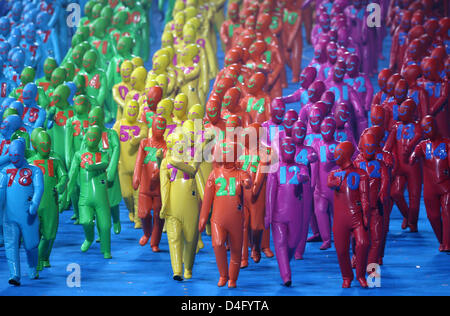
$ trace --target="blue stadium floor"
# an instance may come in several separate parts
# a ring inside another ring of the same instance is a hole
[[[26,274],[26,260],[24,251],[21,252],[22,274],[22,286],[17,288],[8,285],[8,269],[5,256],[4,248],[0,248],[0,295],[127,295],[226,296],[240,295],[245,296],[276,295],[282,296],[317,295],[450,295],[450,254],[438,253],[438,245],[426,216],[425,207],[421,204],[419,224],[419,233],[412,234],[401,230],[401,215],[396,207],[391,216],[391,230],[388,237],[384,264],[381,268],[381,287],[364,290],[355,281],[351,289],[341,289],[342,281],[334,247],[325,251],[319,251],[320,243],[307,244],[304,261],[291,261],[293,284],[291,288],[282,287],[276,259],[263,258],[259,264],[255,264],[250,260],[250,266],[240,272],[237,289],[219,288],[216,285],[219,276],[217,270],[210,237],[203,233],[204,249],[196,256],[193,279],[182,282],[173,281],[166,234],[163,234],[160,253],[152,253],[149,246],[141,247],[138,243],[141,234],[141,230],[135,230],[129,220],[123,202],[121,206],[122,234],[112,236],[112,260],[104,260],[100,252],[99,244],[94,244],[88,253],[81,253],[80,246],[84,239],[82,227],[74,225],[70,218],[73,212],[67,211],[61,215],[59,231],[51,259],[52,267],[41,272],[39,280],[29,280]],[[81,288],[69,288],[66,282],[70,273],[66,269],[70,263],[79,264],[81,271]],[[306,44],[304,50],[303,66],[307,65],[313,54],[312,47]],[[383,49],[384,55],[388,56],[390,45],[390,38],[386,38]],[[154,19],[157,32],[159,38],[161,33],[161,25]],[[284,94],[294,92],[296,85],[291,84]],[[220,65],[223,65],[223,52],[218,52]],[[152,52],[159,47],[158,41],[152,45]],[[380,63],[380,69],[388,64],[386,60]],[[373,82],[376,88],[376,78]]]

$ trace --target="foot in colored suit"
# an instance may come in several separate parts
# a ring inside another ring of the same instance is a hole
[[[342,288],[350,288],[351,286],[351,280],[347,279],[344,279],[343,281]]]
[[[308,242],[322,242],[322,239],[319,234],[314,234],[314,235],[308,238],[307,241]]]
[[[226,285],[228,280],[229,279],[220,277],[219,280],[219,281],[217,285],[218,287],[222,287]]]
[[[149,241],[149,237],[144,235],[145,236],[142,236],[139,242],[139,243],[141,246],[145,246],[148,242]]]
[[[359,278],[357,279],[361,286],[361,287],[366,288],[368,288],[368,286],[367,282],[365,278]]]
[[[272,252],[270,248],[263,248],[262,250],[265,255],[267,258],[271,258],[274,257],[274,253]]]

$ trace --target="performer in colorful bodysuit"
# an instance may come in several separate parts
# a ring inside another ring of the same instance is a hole
[[[109,155],[103,151],[99,151],[99,144],[101,140],[101,129],[97,126],[91,126],[86,133],[84,148],[75,153],[69,173],[68,195],[71,196],[78,177],[80,182],[80,197],[79,201],[80,219],[80,223],[83,227],[85,235],[85,240],[81,247],[81,252],[87,252],[94,241],[95,231],[95,223],[100,234],[101,251],[106,259],[111,259],[111,218],[107,187],[107,177],[106,172],[109,162]]]
[[[50,267],[50,256],[57,232],[59,220],[59,212],[61,209],[63,201],[59,200],[65,190],[68,179],[66,170],[63,162],[60,158],[56,157],[50,152],[51,146],[51,139],[49,134],[45,131],[40,131],[33,140],[32,144],[35,150],[35,154],[27,160],[41,170],[43,175],[44,187],[44,192],[39,207],[38,212],[40,227],[39,260],[37,270],[40,271],[44,268]]]
[[[244,189],[250,189],[252,185],[251,179],[247,172],[237,168],[236,162],[238,157],[238,147],[237,143],[228,143],[226,141],[222,147],[222,163],[215,164],[206,184],[198,228],[200,232],[204,231],[212,207],[213,208],[211,219],[212,241],[220,276],[218,286],[222,287],[228,282],[228,288],[235,288],[239,273],[241,261],[244,219],[242,199]],[[231,251],[230,260],[230,264],[228,267],[227,252],[225,244],[229,240]]]
[[[302,184],[309,180],[309,176],[307,168],[304,164],[295,163],[296,146],[292,137],[285,137],[280,140],[280,152],[281,160],[279,163],[277,172],[269,174],[267,182],[265,227],[267,228],[271,225],[277,259],[281,277],[285,286],[290,286],[292,281],[289,263],[299,243],[302,233],[299,227],[303,226],[303,200]]]
[[[159,168],[162,161],[158,161],[157,153],[160,149],[165,153],[167,149],[166,143],[164,139],[166,120],[162,117],[157,116],[153,119],[152,126],[152,132],[150,137],[141,141],[136,160],[136,164],[133,179],[133,187],[136,192],[139,188],[138,214],[141,219],[144,233],[144,235],[139,242],[141,246],[146,245],[152,236],[150,243],[153,252],[159,252],[159,245],[161,238],[164,221],[160,217],[161,203],[160,180],[160,175]],[[153,218],[151,213],[153,209]]]
[[[133,189],[132,182],[136,159],[137,154],[140,142],[148,136],[148,129],[145,124],[138,120],[139,108],[139,103],[135,100],[130,100],[124,109],[123,118],[115,123],[113,128],[119,136],[120,140],[120,157],[118,167],[118,172],[120,180],[120,184],[122,195],[125,201],[126,206],[129,212],[130,221],[135,222],[135,228],[141,228],[141,223],[137,213],[138,213],[138,192]]]
[[[366,270],[367,257],[369,246],[369,240],[367,232],[369,211],[370,211],[369,196],[369,180],[366,172],[353,166],[351,159],[354,152],[354,147],[349,141],[338,144],[334,153],[336,163],[340,168],[329,173],[327,184],[334,192],[334,216],[333,231],[336,250],[343,279],[342,288],[349,288],[353,279],[353,273],[349,254],[350,238],[353,233],[356,243],[356,272],[357,280],[364,289],[368,287],[365,276]]]
[[[450,140],[441,136],[440,132],[434,118],[430,116],[425,116],[421,122],[421,126],[424,133],[425,139],[416,146],[410,158],[410,164],[414,164],[419,160],[423,160],[424,172],[424,200],[428,218],[435,234],[440,244],[439,251],[446,252],[450,252],[450,178],[449,171],[450,159],[449,152]]]
[[[119,209],[119,205],[122,199],[120,183],[118,171],[118,166],[120,154],[120,142],[119,137],[116,131],[105,126],[105,117],[104,110],[98,106],[90,110],[88,118],[91,126],[95,125],[99,127],[102,133],[101,136],[102,140],[99,144],[99,150],[103,150],[108,154],[110,158],[108,166],[106,170],[109,202],[111,210],[111,215],[113,222],[113,229],[115,234],[119,234],[121,231],[121,227]]]
[[[6,256],[10,273],[9,283],[16,286],[20,286],[20,276],[21,278],[19,249],[21,239],[23,239],[23,244],[26,251],[30,278],[34,279],[38,278],[37,268],[38,260],[39,230],[39,220],[37,214],[39,206],[44,190],[44,184],[42,172],[39,168],[28,164],[25,158],[25,142],[19,139],[11,142],[9,149],[9,163],[4,167],[0,173],[0,209],[4,209],[3,220],[3,230]]]
[[[393,154],[396,162],[393,172],[393,181],[391,191],[391,195],[403,216],[402,230],[409,227],[411,232],[418,232],[417,226],[420,206],[420,200],[422,185],[422,174],[420,164],[410,165],[409,158],[415,147],[422,138],[422,130],[419,122],[415,121],[416,103],[411,99],[406,99],[400,106],[398,110],[399,117],[399,121],[395,121],[385,145],[384,150]],[[409,201],[409,207],[404,197],[404,190],[407,185],[408,189]]]
[[[160,169],[160,180],[162,207],[160,213],[160,218],[165,219],[167,232],[174,280],[182,281],[183,263],[184,265],[184,278],[189,280],[192,276],[192,272],[197,248],[198,236],[198,225],[199,215],[198,211],[199,195],[195,179],[196,174],[198,170],[198,166],[193,160],[187,148],[187,144],[189,140],[185,139],[183,134],[176,132],[172,136],[173,142],[173,148],[168,147],[168,152],[162,162]],[[178,169],[174,166],[177,162],[181,164],[189,164],[191,168],[189,173]]]

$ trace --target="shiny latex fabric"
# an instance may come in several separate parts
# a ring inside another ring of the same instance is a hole
[[[391,190],[391,197],[397,205],[404,218],[402,229],[409,227],[411,232],[417,232],[417,226],[420,204],[420,199],[422,187],[422,169],[419,163],[414,165],[409,164],[409,157],[418,143],[422,138],[422,129],[420,123],[413,120],[413,114],[415,110],[415,101],[408,99],[399,106],[399,115],[400,121],[395,121],[393,125],[385,145],[384,150],[392,153],[396,162],[393,172],[393,180]],[[404,195],[405,186],[408,188],[409,202],[409,207],[406,202]],[[405,112],[405,115],[400,114]]]
[[[127,95],[132,89],[130,82],[130,78],[134,68],[133,64],[128,59],[121,64],[120,69],[120,73],[122,81],[114,85],[112,89],[113,100],[117,105],[117,109],[116,120],[121,120],[123,111],[126,105],[125,100]]]
[[[423,76],[418,79],[418,85],[426,89],[428,93],[428,102],[429,108],[427,114],[435,116],[437,125],[443,137],[450,137],[450,130],[448,122],[449,112],[449,103],[448,101],[450,89],[449,79],[441,80],[437,75],[439,64],[435,59],[425,58],[421,65]]]
[[[165,119],[161,117],[156,117],[153,121],[152,132],[152,136],[141,141],[137,155],[135,169],[133,177],[133,186],[134,190],[139,190],[138,211],[138,215],[142,222],[144,235],[139,242],[142,247],[151,239],[150,244],[153,251],[155,252],[159,251],[159,245],[161,238],[164,221],[160,218],[161,202],[159,165],[161,162],[158,158],[158,151],[166,152],[167,148],[164,138],[165,126]],[[151,213],[153,209],[153,218]]]
[[[75,98],[74,103],[74,108],[75,112],[73,117],[69,118],[66,123],[65,144],[65,166],[69,166],[67,167],[70,168],[71,161],[74,155],[81,147],[84,136],[89,126],[88,113],[90,105],[86,96],[84,95],[80,95]],[[72,197],[68,197],[71,199],[74,212],[74,218],[78,219],[78,213],[79,185],[77,185],[74,190],[74,193]]]
[[[122,77],[121,70],[121,66],[125,61],[130,60],[134,57],[131,53],[133,42],[133,40],[130,36],[120,38],[117,44],[118,51],[116,55],[111,59],[107,69],[108,89],[111,90],[116,85],[127,79]],[[112,113],[119,111],[118,107],[116,110],[117,103],[114,102],[114,96],[111,96],[111,94],[108,94],[107,98],[111,108]]]
[[[38,213],[40,225],[39,262],[38,267],[38,271],[45,267],[50,267],[50,256],[54,241],[57,233],[59,220],[59,212],[62,206],[62,195],[65,190],[68,179],[66,170],[63,161],[59,158],[50,153],[51,141],[49,134],[45,131],[41,131],[33,140],[33,147],[35,148],[34,155],[28,159],[29,163],[41,169],[43,174],[44,188],[44,192],[39,206]]]
[[[269,96],[266,92],[262,90],[265,83],[265,76],[261,73],[256,73],[251,77],[247,83],[247,87],[248,95],[241,99],[240,104],[241,109],[242,109],[249,113],[251,117],[253,122],[262,123],[270,119],[270,108],[271,100]]]
[[[385,151],[383,149],[389,134],[382,126],[378,125],[384,123],[383,108],[380,106],[372,106],[371,119],[374,125],[365,130],[361,136],[362,140],[367,133],[372,134],[376,137],[377,148],[375,150],[375,159],[379,161],[380,169],[384,164],[388,169],[389,176],[388,187],[388,195],[390,196],[392,181],[392,170],[394,166],[394,159],[392,154]],[[384,256],[384,252],[386,243],[387,235],[389,231],[390,221],[390,216],[392,209],[393,200],[389,197],[387,199],[385,195],[383,199],[379,194],[379,200],[382,205],[377,206],[382,207],[383,225],[383,234],[380,251],[381,251],[379,264],[382,264],[382,260]],[[375,171],[378,163],[372,162],[373,171]],[[361,154],[355,159],[355,163],[360,160]]]
[[[265,131],[265,137],[262,137],[262,145],[268,147],[278,147],[278,136],[281,130],[285,130],[282,124],[284,116],[286,112],[286,108],[284,103],[278,99],[274,99],[270,105],[271,109],[271,115],[270,119],[266,121],[261,124],[262,127]],[[275,141],[277,145],[276,146],[272,146],[272,141]],[[272,149],[277,150],[276,148]]]
[[[309,120],[309,124],[307,124],[307,132],[305,137],[306,145],[315,148],[318,142],[322,140],[322,135],[320,132],[320,125],[324,117],[320,108],[308,103],[305,107],[301,109],[300,114],[299,120],[304,124]],[[313,235],[312,237],[308,238],[308,241],[315,240],[321,240],[320,235],[316,217],[313,211],[312,213],[311,222],[311,227]],[[317,163],[311,165],[311,175],[315,175],[318,173],[319,164]],[[313,193],[316,186],[317,178],[313,176],[311,178],[311,189]],[[323,83],[319,81],[322,85],[323,88]],[[309,115],[305,114],[309,113]]]
[[[9,147],[9,154],[10,160],[0,173],[0,209],[3,210],[2,215],[4,217],[3,230],[6,256],[10,273],[10,283],[16,285],[20,284],[20,279],[21,278],[19,248],[22,239],[26,252],[30,279],[39,277],[36,270],[38,262],[39,228],[38,208],[44,191],[44,182],[41,170],[37,167],[28,164],[24,157],[25,151],[25,145],[23,140],[14,140]]]
[[[199,46],[200,49],[204,51],[202,54],[205,58],[206,68],[203,69],[208,71],[201,75],[204,75],[206,80],[210,80],[215,78],[219,72],[219,68],[217,59],[216,54],[217,49],[215,37],[215,32],[211,32],[211,27],[208,31],[209,34],[201,34],[201,29],[202,25],[199,23],[191,23],[192,20],[197,19],[195,18],[192,19],[187,21],[186,25],[183,28],[183,39],[184,45],[188,45],[194,43]],[[200,90],[203,90],[203,93],[207,93],[209,90],[209,85],[203,87],[199,87]],[[214,37],[207,35],[214,34]]]
[[[148,60],[149,56],[150,38],[150,31],[149,20],[148,16],[146,12],[148,11],[145,6],[142,2],[133,1],[129,1],[125,4],[122,0],[122,4],[117,7],[115,12],[127,9],[131,17],[133,17],[128,25],[130,28],[132,33],[137,39],[136,41],[140,43],[140,48],[138,56],[141,56],[144,61]]]
[[[192,105],[202,103],[201,100],[205,100],[206,95],[199,95],[206,89],[202,88],[210,85],[207,79],[207,63],[205,55],[201,55],[198,62],[196,58],[201,52],[196,44],[188,44],[182,51],[183,57],[177,63],[176,67],[182,79],[181,80],[182,84],[179,91],[187,95],[189,100],[189,104]]]
[[[118,167],[118,171],[122,195],[129,213],[130,220],[135,222],[135,227],[139,228],[141,225],[137,212],[138,212],[138,191],[133,189],[132,182],[137,154],[141,140],[145,139],[148,134],[148,129],[147,125],[137,119],[139,112],[139,105],[137,101],[131,99],[124,110],[123,118],[115,123],[113,128],[119,136],[120,144],[120,155]]]
[[[354,129],[357,135],[360,135],[362,131],[366,128],[368,124],[363,101],[361,100],[359,96],[353,88],[343,81],[346,69],[345,63],[338,61],[335,65],[331,71],[330,77],[324,82],[328,90],[334,93],[335,97],[335,103],[337,104],[343,102],[350,103],[356,122]]]
[[[320,100],[326,89],[325,84],[321,81],[314,81],[309,87],[306,93],[305,99],[306,103],[302,107],[299,112],[299,120],[303,121],[306,125],[311,119],[311,111],[313,106]],[[324,109],[320,109],[322,119],[325,116]],[[308,132],[310,131],[312,126],[308,125]]]
[[[140,113],[141,117],[141,121],[145,122],[150,130],[153,123],[153,118],[156,114],[157,105],[161,101],[163,93],[162,87],[155,86],[148,89],[147,92],[145,103],[141,105]]]
[[[311,179],[303,184],[303,189],[302,202],[303,214],[300,240],[295,253],[295,259],[299,260],[303,259],[303,255],[305,250],[310,221],[314,211],[313,204],[313,188],[311,183]],[[294,122],[292,133],[292,137],[296,145],[296,150],[295,163],[307,166],[308,170],[311,170],[311,165],[316,163],[318,160],[318,156],[313,147],[306,146],[304,142],[306,137],[306,125],[301,121]]]
[[[47,53],[53,52],[55,60],[59,63],[61,62],[61,54],[60,45],[58,41],[57,32],[56,30],[49,26],[49,22],[51,18],[48,12],[44,12],[39,13],[36,17],[36,26],[38,27],[37,34],[40,38],[44,51]]]
[[[212,34],[213,38],[215,35],[215,31],[213,30],[220,30],[222,25],[225,23],[225,13],[224,13],[226,1],[224,0],[214,0],[210,2],[213,5],[210,7],[208,6],[209,10],[210,10],[214,11],[210,14],[212,15],[211,21],[214,27],[210,27],[210,33],[214,33]],[[215,51],[217,51],[217,43],[214,44]]]
[[[244,134],[242,141],[245,147],[243,154],[239,158],[242,164],[241,168],[251,176],[253,184],[252,188],[248,190],[244,190],[244,206],[245,222],[244,229],[243,252],[241,263],[241,268],[248,266],[248,246],[250,240],[252,245],[252,258],[257,264],[261,257],[261,243],[264,227],[265,205],[266,181],[267,175],[263,168],[267,167],[267,158],[269,149],[258,145],[260,142],[260,124],[251,124],[248,128],[248,132],[244,130]],[[251,133],[256,136],[253,140],[246,133]]]
[[[285,70],[283,60],[282,52],[272,45],[266,45],[266,50],[262,52],[262,56],[264,61],[269,65],[270,71],[267,77],[266,91],[268,91],[271,98],[280,97],[282,96],[282,92],[283,84],[285,77]],[[295,82],[299,81],[297,79]]]
[[[266,208],[265,225],[267,229],[271,224],[276,255],[281,277],[285,286],[290,286],[291,282],[291,272],[289,262],[293,257],[302,236],[300,227],[303,225],[302,221],[304,217],[302,184],[309,180],[309,173],[307,168],[304,164],[295,162],[296,147],[293,139],[288,136],[280,140],[280,156],[281,160],[278,164],[278,170],[268,175],[266,191]]]
[[[25,26],[24,33],[24,38],[19,42],[19,46],[25,54],[25,65],[34,67],[33,68],[38,69],[37,73],[38,77],[43,76],[42,66],[41,66],[43,54],[43,47],[37,41],[36,26],[34,23],[30,23]]]
[[[300,83],[300,87],[292,94],[288,96],[282,96],[284,97],[274,99],[271,103],[280,102],[277,100],[281,100],[284,104],[289,103],[300,102],[300,108],[301,108],[308,103],[309,98],[308,94],[308,90],[309,86],[313,83],[317,75],[317,71],[314,67],[308,66],[302,72],[299,77],[298,82]]]
[[[406,99],[408,90],[407,82],[402,78],[398,79],[391,79],[397,77],[393,75],[387,84],[389,85],[394,82],[395,82],[394,88],[390,93],[388,98],[384,101],[382,105],[385,111],[385,126],[388,126],[390,130],[394,122],[399,120],[399,108],[401,103]]]
[[[16,84],[12,85],[7,82],[7,91],[13,86],[17,88],[13,91],[7,95],[16,99],[21,102],[23,102],[23,90],[25,86],[29,83],[33,82],[35,78],[35,70],[30,67],[25,67],[22,72],[20,76],[20,84],[18,88]],[[37,93],[38,97],[36,101],[39,106],[45,108],[49,105],[50,101],[46,94],[45,85],[43,87],[38,83],[38,79],[35,84],[38,84],[38,91]]]
[[[228,8],[228,13],[229,19],[225,20],[223,24],[221,25],[220,30],[220,36],[223,43],[225,52],[229,51],[231,47],[231,41],[235,33],[235,29],[240,26],[239,15],[238,16],[239,8],[239,4],[235,2],[230,2]]]
[[[382,104],[387,96],[387,82],[392,75],[393,74],[391,70],[389,68],[385,68],[380,71],[377,78],[378,84],[380,91],[377,92],[374,96],[372,101],[372,105],[378,104],[378,105]]]
[[[370,209],[369,200],[369,181],[367,173],[361,169],[354,167],[351,160],[354,151],[353,146],[350,142],[344,142],[337,146],[334,154],[339,167],[338,169],[331,172],[328,177],[327,184],[334,192],[334,221],[333,226],[334,240],[340,268],[343,279],[343,288],[349,287],[354,277],[351,264],[349,253],[350,238],[352,234],[356,242],[355,252],[356,256],[356,276],[361,286],[367,287],[367,283],[365,278],[368,252],[369,246],[369,239],[367,231],[368,218]]]
[[[63,84],[56,88],[53,94],[52,98],[52,102],[53,106],[48,110],[50,119],[51,117],[54,122],[54,125],[49,131],[52,141],[52,150],[60,157],[65,157],[65,142],[66,124],[68,119],[74,116],[74,110],[67,101],[70,93],[70,90],[68,86]]]
[[[223,286],[228,282],[228,287],[236,287],[236,283],[238,278],[241,262],[244,221],[244,215],[242,202],[244,189],[250,189],[252,185],[251,177],[246,171],[238,169],[234,162],[227,162],[215,164],[206,184],[204,200],[203,200],[198,228],[201,233],[204,230],[212,207],[211,225],[212,241],[220,277],[218,287]],[[230,245],[230,263],[228,266],[226,242]],[[232,146],[226,143],[222,149],[227,149]],[[236,153],[237,144],[233,149]]]
[[[239,107],[239,102],[241,95],[241,93],[237,87],[232,87],[226,91],[222,101],[221,110],[221,116],[225,121],[232,115],[237,115],[241,121],[243,129],[252,123],[252,119],[249,113]]]
[[[334,117],[336,121],[336,126],[335,139],[340,142],[349,141],[353,143],[356,149],[357,146],[354,133],[352,126],[354,126],[354,121],[352,118],[349,106],[345,103],[341,103],[336,106],[334,110]]]
[[[125,99],[125,106],[122,110],[122,118],[126,117],[123,112],[131,100],[134,100],[138,102],[140,108],[143,102],[141,98],[145,97],[146,92],[145,89],[145,79],[147,75],[147,70],[142,66],[134,68],[130,76],[130,84],[131,90],[127,92]]]
[[[33,83],[28,83],[24,88],[22,94],[22,98],[24,106],[24,112],[22,116],[23,122],[28,133],[31,133],[36,128],[40,127],[44,127],[47,117],[45,109],[38,105],[36,101],[38,98],[38,90],[37,86]],[[52,122],[50,122],[45,127],[48,128],[52,127]]]
[[[199,211],[198,213],[200,195],[197,188],[195,177],[198,169],[192,165],[192,172],[188,173],[178,169],[174,166],[169,151],[163,160],[160,167],[160,183],[162,207],[160,213],[160,217],[165,220],[165,225],[167,232],[173,275],[174,280],[182,280],[183,268],[184,263],[184,278],[188,279],[192,277],[192,273],[197,246],[199,232],[198,231]],[[174,134],[174,138],[178,143],[181,138],[179,134]],[[181,151],[180,155],[185,154]]]
[[[370,245],[367,264],[373,263],[378,264],[382,262],[384,230],[384,222],[383,213],[387,206],[389,197],[390,181],[390,176],[389,169],[382,160],[378,159],[377,148],[378,146],[375,135],[369,133],[361,137],[360,144],[360,153],[353,163],[355,167],[364,170],[368,174],[369,180],[369,192],[370,204],[369,229]]]
[[[366,7],[364,6],[357,7],[353,5],[349,5],[351,6],[347,6],[344,12],[351,26],[350,29],[350,36],[354,39],[358,39],[360,42],[360,48],[362,65],[362,69],[364,73],[371,75],[376,71],[377,65],[377,61],[378,57],[375,52],[376,50],[375,46],[376,42],[374,36],[376,31],[368,28],[366,22],[368,13],[366,11]]]
[[[110,61],[112,60],[113,56],[117,54],[117,51],[115,45],[112,45],[112,42],[107,40],[106,28],[109,23],[105,17],[100,17],[95,20],[91,22],[89,26],[89,30],[90,34],[87,40],[93,49],[95,49],[100,60],[99,61],[102,65],[106,65]],[[104,70],[107,70],[106,66]]]
[[[389,67],[392,71],[396,72],[400,70],[403,64],[403,60],[406,52],[407,47],[409,43],[408,38],[408,33],[410,26],[411,12],[406,12],[408,13],[403,15],[402,19],[402,23],[395,29],[394,34],[392,40],[392,44],[390,54],[390,58]],[[408,20],[407,14],[409,18]]]
[[[418,119],[420,120],[428,114],[430,110],[428,100],[429,102],[429,98],[428,91],[424,87],[418,84],[418,78],[421,76],[422,72],[418,65],[410,65],[405,68],[402,74],[407,82],[408,86],[408,90],[407,97],[411,98],[415,101],[418,106]]]
[[[298,5],[300,1],[288,1],[284,9],[283,24],[283,32],[281,33],[281,37],[284,47],[284,59],[290,62],[292,70],[292,82],[298,82],[301,69],[301,63],[303,44],[302,27],[302,11]]]
[[[276,60],[277,65],[273,67],[273,70],[279,74],[280,85],[276,86],[278,91],[281,92],[281,88],[287,86],[286,72],[283,66],[286,62],[286,59],[281,49],[282,45],[276,33],[275,35],[270,27],[272,20],[272,16],[267,13],[259,13],[257,19],[255,28],[256,34],[258,40],[262,40],[269,44],[269,50],[272,51],[273,58],[274,62]],[[282,96],[278,93],[273,96]],[[301,68],[301,65],[298,67]],[[277,57],[274,56],[277,55]]]
[[[108,196],[107,179],[107,175],[106,171],[109,163],[110,158],[107,152],[99,150],[99,143],[101,140],[101,129],[97,126],[91,126],[88,130],[84,141],[85,145],[80,150],[76,152],[72,161],[69,173],[68,194],[70,197],[73,192],[78,177],[80,186],[79,211],[79,220],[84,229],[85,239],[80,250],[86,253],[94,241],[96,224],[98,230],[101,244],[100,249],[103,254],[105,259],[111,259],[111,214]]]
[[[86,78],[86,92],[90,99],[93,106],[105,106],[108,104],[105,103],[107,95],[108,83],[105,71],[98,66],[99,64],[97,54],[93,49],[89,49],[83,56],[83,63],[82,61],[83,69],[78,73]],[[105,116],[110,117],[114,114],[107,112],[108,108],[106,108]]]
[[[122,200],[120,181],[118,171],[118,166],[120,154],[120,140],[117,132],[113,129],[106,128],[104,121],[104,113],[103,109],[99,107],[94,107],[89,113],[89,126],[97,125],[101,131],[101,140],[98,146],[100,151],[105,151],[109,156],[109,163],[106,171],[107,175],[107,181],[109,202],[114,228],[114,233],[119,235],[121,229],[119,209],[119,205]]]
[[[422,120],[421,124],[424,131],[425,139],[416,146],[410,158],[410,163],[416,163],[417,160],[421,160],[424,170],[424,200],[428,218],[435,234],[440,245],[439,250],[442,251],[450,252],[450,178],[449,174],[450,158],[449,154],[450,144],[450,140],[441,136],[433,117],[427,116]]]
[[[354,54],[347,56],[346,65],[346,74],[343,81],[353,88],[359,96],[360,100],[363,104],[365,111],[370,111],[371,104],[374,90],[369,76],[366,74],[359,71],[360,64],[360,60],[358,56]]]
[[[69,39],[68,32],[69,32],[65,14],[63,13],[65,9],[64,6],[64,1],[60,0],[51,1],[50,5],[53,9],[53,13],[48,24],[48,25],[54,29],[58,39],[58,43],[60,46],[61,51],[65,52],[69,48],[68,37]],[[51,12],[51,8],[49,12],[49,10],[46,11],[49,13]]]
[[[322,122],[320,126],[320,132],[321,138],[311,144],[318,156],[318,164],[312,168],[312,174],[314,190],[314,214],[323,243],[320,249],[327,249],[331,247],[331,217],[333,213],[333,193],[327,185],[327,178],[330,171],[336,168],[336,165],[333,154],[338,143],[334,138],[335,127],[336,125],[334,119],[330,117],[326,117]]]
[[[5,117],[0,125],[0,138],[1,142],[0,146],[0,168],[2,168],[9,163],[9,157],[8,155],[9,149],[8,149],[13,138],[21,128],[22,124],[21,118],[16,114]]]

